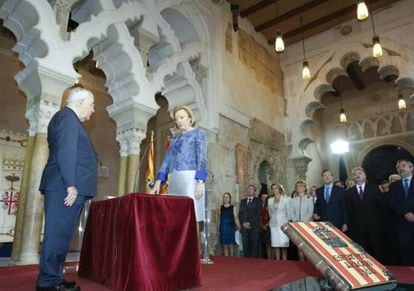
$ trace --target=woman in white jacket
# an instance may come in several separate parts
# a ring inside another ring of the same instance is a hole
[[[272,249],[271,258],[278,260],[287,260],[287,249],[289,246],[289,239],[286,235],[281,229],[281,226],[289,221],[288,213],[289,209],[290,198],[284,195],[284,189],[282,185],[278,184],[272,184],[271,189],[273,195],[274,196],[268,199],[268,208],[270,219],[271,245]]]

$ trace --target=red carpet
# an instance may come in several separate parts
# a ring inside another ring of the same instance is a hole
[[[307,276],[320,276],[316,270],[310,263],[293,261],[274,261],[259,259],[213,257],[214,265],[202,265],[202,287],[195,289],[200,291],[209,290],[268,290],[285,284],[291,281],[303,278]],[[8,291],[27,290],[34,290],[38,268],[36,264],[27,266],[11,267],[0,267],[0,290]],[[388,267],[396,276],[400,283],[414,284],[414,267]],[[69,274],[65,277],[69,280],[76,280],[81,287],[83,291],[103,291],[109,289],[97,283],[79,277],[75,274]]]

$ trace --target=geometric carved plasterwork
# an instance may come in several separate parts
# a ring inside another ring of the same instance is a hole
[[[340,128],[345,128],[346,136],[349,141],[355,141],[390,135],[412,131],[414,130],[414,112],[408,110],[404,112],[396,111],[387,114],[375,116],[370,116],[350,121],[344,125],[336,124],[335,129],[336,130]]]

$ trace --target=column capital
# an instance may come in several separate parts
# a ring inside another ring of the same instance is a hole
[[[120,148],[120,153],[121,157],[123,157],[131,155],[139,155],[140,153],[140,146],[141,142],[146,136],[146,132],[147,131],[136,128],[129,128],[131,129],[124,130],[120,132],[117,132],[116,140],[119,142],[121,149]]]
[[[147,124],[149,119],[155,114],[155,110],[137,103],[130,99],[112,105],[107,108],[110,117],[114,119],[117,125],[117,136],[116,138],[120,145],[120,155],[123,157],[133,154],[140,154],[140,143],[146,136]]]
[[[49,70],[39,67],[38,75],[39,75],[41,86],[41,93],[34,95],[28,95],[25,115],[29,122],[29,136],[34,136],[36,132],[42,133],[46,133],[49,122],[52,117],[61,107],[63,91],[73,85],[75,80],[73,77],[65,76]]]

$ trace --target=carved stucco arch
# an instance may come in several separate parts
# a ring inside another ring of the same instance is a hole
[[[308,133],[311,127],[316,126],[318,126],[318,123],[312,119],[307,119],[302,122],[300,129],[303,136],[308,136]]]
[[[192,108],[196,119],[202,123],[206,122],[207,116],[206,98],[207,92],[201,86],[201,81],[208,76],[207,72],[209,65],[209,56],[207,46],[210,41],[210,36],[208,26],[202,14],[201,14],[197,3],[177,0],[178,1],[164,1],[157,4],[161,15],[169,12],[169,17],[166,17],[165,22],[176,35],[183,35],[181,30],[190,30],[194,35],[190,42],[184,42],[179,40],[180,46],[182,45],[181,52],[174,61],[175,70],[163,75],[161,83],[162,91],[163,95],[167,97],[171,108],[177,105],[186,105]],[[168,81],[178,78],[184,81],[183,87],[178,87]],[[187,22],[186,26],[178,26],[174,24],[174,17],[176,22]]]
[[[339,47],[336,51],[326,55],[324,60],[320,60],[321,65],[316,76],[307,85],[303,94],[302,99],[308,101],[305,107],[304,117],[298,123],[301,127],[304,121],[309,117],[306,108],[316,100],[320,102],[322,95],[329,91],[333,91],[332,84],[328,83],[334,81],[333,76],[346,75],[346,65],[353,61],[358,60],[363,70],[366,70],[372,67],[378,66],[379,74],[383,73],[382,78],[399,71],[398,77],[395,82],[400,92],[404,88],[414,89],[414,73],[412,61],[414,56],[413,52],[395,43],[387,42],[383,42],[384,52],[383,56],[377,59],[371,56],[371,47],[359,42],[349,42],[344,45]],[[309,144],[301,142],[309,137],[302,133],[302,137],[298,141],[297,148],[300,149],[300,143],[307,145]]]
[[[275,180],[277,171],[277,166],[278,164],[271,155],[266,152],[265,147],[264,145],[259,145],[260,148],[255,150],[254,152],[249,151],[251,155],[253,152],[256,156],[251,157],[251,162],[252,161],[249,166],[250,169],[249,169],[248,173],[257,173],[257,175],[252,176],[254,177],[253,181],[249,181],[248,184],[250,183],[255,185],[259,185],[260,183],[258,174],[260,166],[263,162],[267,162],[270,168],[270,175],[272,175],[273,180]]]
[[[305,156],[306,148],[311,144],[315,142],[311,139],[309,138],[304,138],[300,140],[299,145],[299,150],[302,155]]]
[[[48,54],[48,47],[38,27],[40,19],[45,15],[40,15],[39,11],[30,3],[26,1],[6,1],[0,8],[0,19],[3,19],[3,25],[11,31],[16,38],[16,45],[11,49],[17,53],[18,53],[19,59],[25,66],[24,69],[16,74],[15,78],[19,88],[25,93],[28,100],[33,96],[39,96],[41,92],[41,85],[37,71],[38,64],[36,60],[43,58]]]
[[[388,138],[384,138],[372,143],[365,143],[365,146],[360,148],[359,149],[358,153],[355,157],[355,158],[354,162],[352,166],[361,166],[364,159],[371,151],[379,147],[389,145],[398,146],[403,148],[409,152],[413,157],[414,155],[414,146],[408,142],[400,140],[397,138],[390,137]],[[348,169],[351,170],[353,169]]]
[[[312,118],[314,113],[319,110],[325,108],[325,106],[320,102],[315,102],[317,101],[313,102],[312,102],[307,105],[305,110],[306,114],[309,118]]]

